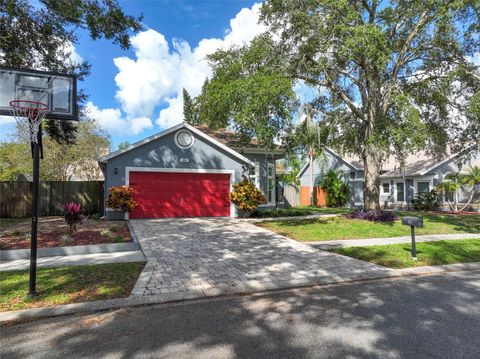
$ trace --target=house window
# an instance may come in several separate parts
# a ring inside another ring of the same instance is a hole
[[[390,183],[388,182],[383,182],[382,185],[382,193],[385,194],[389,194],[390,192]]]
[[[417,183],[417,193],[428,192],[430,189],[430,182],[428,181],[420,181],[418,182]]]
[[[249,180],[256,185],[257,189],[259,186],[259,176],[258,178],[259,170],[259,164],[255,162],[255,166],[249,168]]]
[[[356,178],[356,172],[355,171],[351,171],[350,174],[350,179],[353,180]]]
[[[269,204],[271,204],[275,202],[275,186],[274,165],[269,163],[268,165],[267,172],[267,199]]]
[[[396,184],[396,201],[399,202],[404,202],[405,200],[405,189],[404,184],[403,182],[399,182],[397,183]]]

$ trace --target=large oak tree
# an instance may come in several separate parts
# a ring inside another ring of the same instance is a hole
[[[262,5],[261,20],[268,28],[267,33],[259,36],[248,46],[218,51],[209,58],[213,69],[213,76],[199,98],[201,119],[214,127],[234,126],[244,135],[255,136],[268,145],[275,138],[288,138],[296,99],[292,92],[293,87],[301,85],[308,89],[310,106],[316,110],[316,119],[329,140],[324,143],[361,156],[364,166],[364,209],[379,210],[379,177],[383,161],[387,156],[394,155],[401,160],[408,152],[425,149],[440,157],[450,145],[456,151],[478,142],[480,126],[478,106],[480,83],[478,69],[470,59],[479,51],[480,19],[480,2],[476,0],[299,0],[269,0]]]

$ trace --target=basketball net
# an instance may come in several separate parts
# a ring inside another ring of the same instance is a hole
[[[38,133],[40,129],[42,121],[48,111],[48,105],[40,102],[24,100],[15,100],[10,102],[11,111],[12,115],[15,119],[20,128],[29,128],[30,141],[33,143],[39,143],[39,138]]]

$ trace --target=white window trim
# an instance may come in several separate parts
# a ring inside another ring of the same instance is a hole
[[[433,189],[433,178],[434,180],[435,176],[429,176],[427,177],[419,178],[415,178],[413,179],[414,183],[414,198],[417,197],[418,193],[418,182],[429,182],[429,191]]]
[[[382,181],[380,186],[381,190],[381,195],[390,195],[391,193],[390,194],[391,186],[390,181]],[[384,184],[388,184],[389,186],[389,190],[388,192],[384,192],[384,188],[383,187]]]
[[[276,201],[276,179],[275,164],[269,163],[267,165],[267,177],[266,175],[267,183],[267,191],[271,190],[268,187],[270,177],[271,178],[273,183],[272,194],[272,202],[268,202],[268,206],[275,205]],[[269,169],[272,168],[272,176],[269,176]],[[267,201],[268,199],[268,191],[267,193]]]
[[[255,164],[254,169],[255,173],[252,177],[252,175],[249,175],[249,180],[251,181],[252,178],[254,178],[254,183],[257,188],[260,189],[260,164],[259,162],[255,162]]]
[[[129,187],[129,182],[130,172],[143,172],[176,173],[199,173],[222,174],[230,174],[230,186],[229,191],[231,192],[233,188],[235,181],[235,170],[226,170],[204,169],[198,169],[176,168],[163,168],[141,167],[134,167],[126,166],[125,169],[125,185]],[[230,217],[234,218],[237,215],[235,205],[230,202]],[[128,211],[125,215],[125,220],[129,220],[129,214]]]
[[[406,180],[397,180],[399,181],[394,181],[394,200],[393,202],[395,203],[406,204],[407,191],[406,186]],[[402,201],[398,201],[397,198],[397,184],[399,183],[403,183],[404,189],[404,200]]]

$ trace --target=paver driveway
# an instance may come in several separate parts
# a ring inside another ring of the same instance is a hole
[[[220,218],[197,218],[189,219],[134,220],[130,222],[148,260],[146,267],[131,295],[160,295],[181,294],[189,298],[250,291],[285,288],[313,284],[382,276],[388,273],[389,269],[373,264],[360,261],[355,259],[317,250],[241,220]]]

